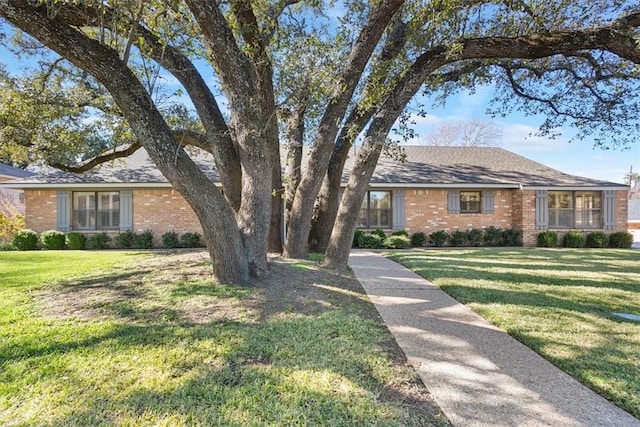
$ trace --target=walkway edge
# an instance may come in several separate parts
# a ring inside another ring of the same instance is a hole
[[[351,268],[409,361],[414,366],[428,390],[454,426],[619,426],[640,427],[640,421],[581,384],[500,329],[494,326],[449,296],[437,286],[398,264],[378,254],[367,251],[352,251],[349,260]]]

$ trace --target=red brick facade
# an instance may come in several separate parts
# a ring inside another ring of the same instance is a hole
[[[482,229],[493,226],[504,229],[511,228],[522,230],[524,246],[534,246],[539,232],[536,228],[535,190],[501,189],[494,189],[494,213],[459,214],[449,213],[447,205],[447,189],[423,189],[410,188],[405,190],[405,230],[411,233],[420,231],[426,234],[440,230],[451,231],[455,230]],[[133,232],[140,232],[148,229],[154,231],[154,244],[160,246],[162,233],[173,230],[180,234],[186,232],[196,232],[203,234],[196,216],[179,193],[169,188],[162,189],[133,189],[132,194]],[[25,190],[26,206],[25,226],[39,233],[48,230],[56,228],[57,218],[56,190]],[[603,231],[610,232],[627,230],[627,189],[616,191],[616,229]],[[556,230],[560,236],[569,230]],[[578,231],[592,232],[592,228]],[[117,234],[116,230],[109,234]]]
[[[182,196],[173,189],[134,189],[132,193],[133,231],[137,233],[146,230],[151,230],[154,234],[154,246],[161,246],[161,235],[168,231],[174,231],[180,234],[187,232],[196,232],[202,234],[202,229],[196,216]],[[25,190],[26,205],[25,226],[39,233],[56,228],[57,224],[57,190]],[[118,231],[107,231],[107,234],[113,235],[118,234]],[[82,230],[86,235],[92,232]]]
[[[538,232],[543,231],[536,229],[536,190],[503,189],[494,191],[495,212],[473,214],[449,213],[447,206],[447,189],[406,189],[405,196],[406,231],[413,233],[420,231],[427,234],[440,230],[450,232],[455,230],[482,229],[493,226],[503,229],[512,228],[522,230],[523,246],[535,246]],[[608,233],[627,230],[627,190],[616,191],[616,225],[614,230],[602,230],[587,229],[570,231],[604,231]],[[556,230],[560,238],[569,230],[560,229]]]

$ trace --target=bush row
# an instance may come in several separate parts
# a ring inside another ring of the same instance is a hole
[[[1,249],[8,250],[15,249],[23,251],[39,249],[56,250],[69,249],[73,250],[92,249],[107,249],[111,247],[112,239],[108,234],[104,233],[91,234],[87,236],[82,233],[76,232],[65,233],[57,230],[50,230],[42,232],[39,237],[35,231],[26,229],[15,232],[11,247],[6,245]],[[150,229],[139,233],[128,231],[121,232],[113,238],[113,247],[120,249],[151,249],[153,245],[153,233]],[[188,248],[201,247],[200,234],[187,232],[179,236],[174,230],[161,235],[164,248],[175,248],[179,247]]]
[[[437,247],[441,247],[447,245],[457,247],[480,246],[521,246],[521,231],[514,229],[500,229],[492,226],[482,230],[478,229],[462,230],[456,230],[450,233],[443,230],[437,231],[427,235],[422,232],[417,232],[409,236],[407,232],[402,230],[394,232],[391,236],[386,236],[383,230],[377,229],[367,233],[361,230],[355,232],[353,243],[353,247],[376,249],[377,248],[386,248],[399,249],[411,246],[419,247],[427,245]]]
[[[545,231],[538,234],[537,239],[537,247],[557,247],[561,243],[562,247],[577,248],[585,247],[592,248],[630,248],[633,243],[633,234],[626,232],[616,232],[611,234],[607,234],[603,232],[596,232],[586,233],[575,231],[568,232],[562,237],[561,242],[556,231]]]

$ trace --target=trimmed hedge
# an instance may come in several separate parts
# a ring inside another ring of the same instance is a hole
[[[503,231],[495,226],[488,226],[484,231],[483,241],[489,246],[501,246],[503,243]]]
[[[87,238],[86,247],[89,249],[99,250],[102,249],[109,249],[109,244],[111,240],[110,236],[105,233],[98,233],[91,235]]]
[[[425,233],[421,232],[415,232],[411,237],[411,244],[414,246],[422,246],[424,245],[426,241],[426,237]]]
[[[571,231],[566,233],[563,237],[563,246],[569,248],[579,248],[584,246],[585,240],[583,233],[576,231]]]
[[[383,243],[384,247],[391,249],[405,249],[411,245],[409,238],[405,235],[393,235],[386,238]]]
[[[81,233],[75,232],[71,232],[66,235],[66,243],[67,247],[71,250],[81,250],[86,248],[87,239],[85,235]]]
[[[201,235],[197,233],[193,232],[187,232],[182,235],[180,239],[180,246],[184,248],[193,248],[200,247],[200,243]]]
[[[429,240],[430,244],[436,247],[442,247],[446,242],[449,237],[448,233],[444,230],[440,230],[429,234]]]
[[[468,246],[469,241],[467,232],[465,231],[460,230],[456,230],[452,232],[451,232],[449,236],[449,241],[451,246],[456,247]]]
[[[609,235],[609,248],[631,248],[633,241],[633,235],[628,232],[616,232]]]
[[[475,247],[479,247],[483,240],[483,231],[478,229],[471,229],[466,232],[469,245]]]
[[[41,233],[40,237],[40,241],[43,248],[49,250],[60,250],[64,249],[65,245],[66,237],[64,232],[56,230],[48,230]]]
[[[168,249],[171,249],[179,247],[179,239],[178,234],[174,231],[169,231],[164,233],[161,237],[162,242],[164,247]]]
[[[28,229],[23,229],[15,233],[12,244],[19,250],[22,251],[32,250],[36,250],[38,246],[38,237],[36,233],[32,230]]]
[[[537,247],[556,247],[558,244],[558,236],[556,232],[550,231],[545,231],[538,234],[537,239]]]
[[[357,245],[361,248],[372,249],[378,249],[383,247],[384,240],[379,234],[371,232],[373,233],[368,233],[361,235]]]
[[[607,247],[609,239],[608,235],[603,232],[591,232],[586,237],[586,247],[593,248],[603,248]]]
[[[153,249],[153,232],[150,230],[145,230],[142,232],[134,235],[132,244],[132,248],[137,249]]]

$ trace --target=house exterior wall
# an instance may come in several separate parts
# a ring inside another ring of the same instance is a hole
[[[145,189],[133,190],[132,198],[133,204],[133,231],[137,233],[147,230],[154,231],[154,246],[162,246],[161,235],[168,231],[174,231],[179,234],[186,232],[196,232],[202,235],[202,229],[195,214],[186,201],[176,190],[168,189]]]
[[[134,189],[132,193],[133,209],[133,231],[137,233],[146,230],[151,230],[154,234],[154,246],[162,247],[161,235],[168,231],[174,231],[180,234],[187,232],[196,232],[202,234],[202,230],[195,214],[181,195],[173,189],[167,188],[165,189]],[[25,227],[40,233],[47,230],[56,229],[57,223],[57,190],[48,190],[25,190],[25,196],[26,206]],[[113,237],[118,231],[104,231]],[[81,230],[84,234],[91,235],[92,231]]]
[[[421,231],[428,235],[434,231],[443,230],[450,232],[455,230],[482,229],[492,226],[504,229],[513,228],[523,231],[523,246],[536,246],[537,234],[543,230],[536,229],[536,213],[535,190],[504,189],[494,190],[494,213],[454,214],[448,212],[446,189],[427,189],[407,188],[405,192],[405,230],[410,233]],[[202,234],[202,229],[196,216],[182,196],[175,190],[168,188],[161,189],[136,189],[132,190],[133,231],[137,233],[150,229],[154,234],[154,246],[161,247],[161,234],[172,230],[180,234],[187,232],[196,232]],[[57,189],[45,190],[25,190],[26,207],[25,226],[39,233],[56,228],[57,220]],[[582,230],[555,230],[560,238],[568,231],[604,231],[608,233],[627,230],[627,189],[616,191],[616,218],[615,229],[609,230],[586,229]],[[111,231],[107,234],[116,235],[118,231]]]
[[[448,232],[456,230],[466,230],[474,228],[481,229],[491,226],[502,228],[510,228],[514,226],[513,190],[494,190],[495,211],[491,213],[449,213],[447,202],[447,189],[406,189],[405,194],[406,230],[410,233],[423,232],[427,235],[435,231],[444,230]]]
[[[503,229],[514,228],[522,231],[523,246],[530,247],[537,245],[537,236],[542,230],[536,229],[536,191],[513,189],[494,190],[495,204],[495,213],[468,214],[449,213],[447,206],[447,189],[406,189],[405,194],[406,231],[413,233],[420,231],[428,235],[434,231],[443,230],[449,232],[457,230],[482,229],[492,226]],[[558,233],[559,242],[568,231],[580,231],[586,233],[597,231],[609,233],[627,230],[627,190],[616,191],[616,217],[615,228],[610,230],[598,229],[552,229]]]
[[[25,227],[39,233],[56,228],[57,216],[57,190],[25,190]]]

